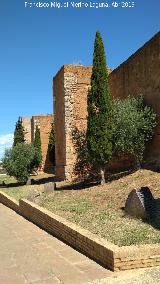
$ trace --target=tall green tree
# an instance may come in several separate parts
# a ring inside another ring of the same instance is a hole
[[[42,161],[42,154],[41,143],[40,130],[38,126],[36,126],[35,135],[34,141],[35,155],[35,163],[37,166],[38,167],[41,165]]]
[[[108,73],[107,69],[105,52],[102,38],[100,32],[96,32],[95,42],[94,43],[93,66],[91,78],[91,87],[88,94],[87,104],[88,112],[87,131],[86,135],[87,143],[87,149],[88,147],[90,161],[98,167],[100,171],[101,175],[101,184],[105,184],[105,169],[106,165],[110,160],[112,156],[112,139],[113,133],[112,110],[112,103],[109,91],[108,80]]]
[[[19,143],[23,143],[25,142],[24,133],[24,128],[22,123],[22,119],[23,118],[19,117],[17,123],[16,121],[16,125],[14,133],[14,139],[13,146],[15,146]]]
[[[49,159],[53,164],[54,166],[55,164],[55,133],[54,126],[54,122],[52,122],[51,125],[51,130],[49,134],[48,150],[49,155]]]

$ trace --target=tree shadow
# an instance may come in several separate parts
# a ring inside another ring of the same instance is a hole
[[[78,179],[73,182],[73,183],[60,186],[55,189],[58,190],[81,190],[91,188],[97,186],[101,186],[100,181],[101,183],[100,175],[97,179],[97,175],[96,177],[91,176],[90,178],[83,180],[78,180]],[[104,186],[108,184],[107,183],[112,181],[117,180],[128,175],[134,171],[132,170],[133,171],[129,170],[131,171],[126,171],[118,173],[110,173],[107,175],[106,182]]]
[[[53,175],[53,176],[41,178],[35,178],[37,179],[31,178],[31,185],[36,185],[45,184],[51,182],[57,182],[61,181],[61,180],[57,178]]]
[[[106,179],[107,182],[116,181],[114,180],[119,180],[119,179],[127,176],[137,171],[137,169],[132,169],[134,168],[120,172],[115,172],[109,173],[107,178]]]
[[[150,205],[150,207],[148,207],[148,204],[145,204],[146,211],[147,213],[147,217],[141,221],[144,222],[142,223],[148,224],[154,228],[155,229],[160,230],[160,198],[156,199],[153,199]],[[133,219],[137,220],[137,217],[130,215],[125,211],[125,207],[121,207],[120,209],[122,210],[124,214],[123,217],[131,219]]]
[[[14,183],[3,183],[3,182],[0,184],[0,188],[8,188],[13,187],[11,188],[16,187],[17,187],[25,185],[25,183],[16,182]]]
[[[77,182],[70,184],[59,186],[55,189],[58,191],[63,190],[81,190],[86,189],[99,185],[99,182],[95,181],[97,182],[91,181],[93,182],[79,181],[81,182]]]

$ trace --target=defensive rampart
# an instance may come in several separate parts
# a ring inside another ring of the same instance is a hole
[[[64,65],[53,79],[53,90],[55,105],[55,122],[56,144],[56,176],[63,179],[73,180],[74,175],[73,171],[76,158],[75,150],[72,141],[72,131],[76,126],[79,130],[86,128],[87,116],[87,99],[88,89],[90,85],[90,79],[92,70],[92,66],[68,65]],[[109,82],[111,95],[114,97],[118,97],[123,98],[129,95],[133,95],[135,96],[143,94],[148,105],[152,106],[157,115],[158,124],[152,143],[147,147],[146,160],[147,164],[160,165],[160,31],[142,47],[117,68],[113,71],[109,70]]]

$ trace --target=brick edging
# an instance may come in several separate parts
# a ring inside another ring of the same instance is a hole
[[[14,210],[15,212],[20,213],[19,202],[13,198],[4,193],[5,192],[0,191],[0,203],[1,203]]]
[[[18,203],[15,199],[10,197],[6,194],[0,191],[0,202],[7,206],[34,223],[40,227],[53,235],[66,242],[70,245],[86,255],[91,258],[102,264],[103,266],[115,271],[131,269],[143,267],[160,266],[160,244],[150,245],[128,246],[123,247],[119,247],[101,238],[100,238],[86,230],[81,228],[80,227],[53,213],[25,199],[20,199]]]

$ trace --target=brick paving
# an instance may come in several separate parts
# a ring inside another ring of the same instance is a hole
[[[102,267],[62,242],[47,233],[0,203],[0,284],[27,284],[31,283],[40,284],[78,284],[83,283],[114,276],[114,273]]]

